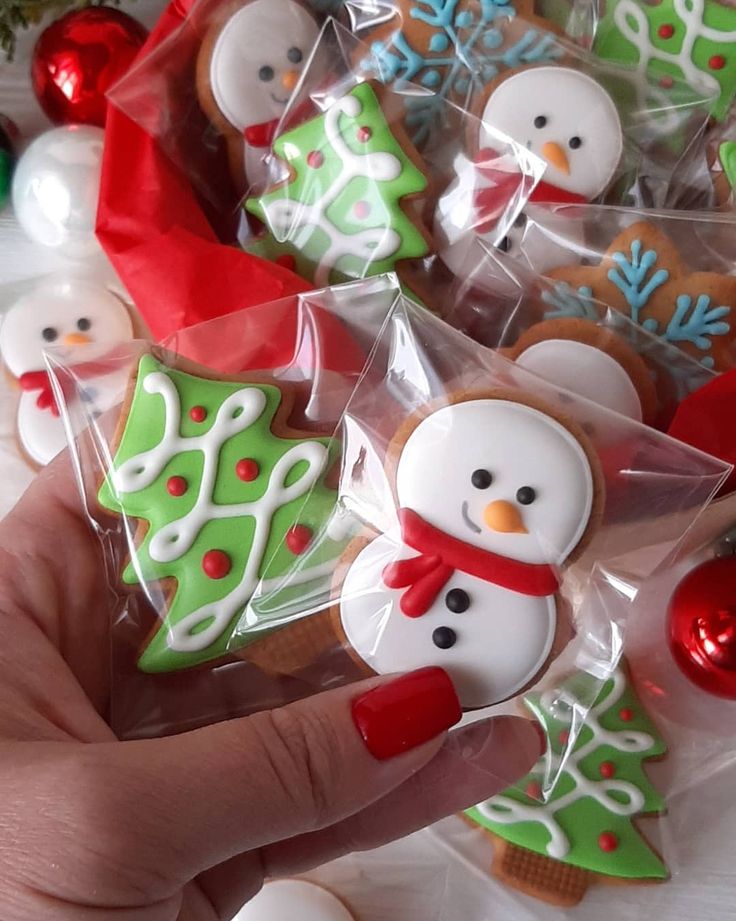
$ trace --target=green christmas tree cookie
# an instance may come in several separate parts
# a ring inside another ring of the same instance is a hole
[[[660,0],[654,4],[638,0],[606,0],[606,11],[596,31],[594,52],[603,59],[635,66],[637,75],[648,75],[653,85],[646,90],[651,102],[639,98],[640,107],[671,105],[668,94],[676,81],[682,81],[700,98],[714,97],[711,112],[720,121],[726,117],[736,95],[736,9],[716,0]],[[646,92],[640,85],[639,94]]]
[[[147,354],[139,362],[135,387],[111,469],[97,496],[103,508],[148,524],[135,532],[130,561],[121,578],[126,585],[145,585],[164,619],[139,658],[139,668],[146,672],[166,672],[195,666],[261,640],[275,629],[270,618],[290,605],[303,611],[307,601],[325,590],[342,547],[325,536],[325,527],[335,506],[336,492],[325,485],[325,476],[336,458],[329,441],[288,431],[283,423],[287,408],[281,388],[265,384],[207,379],[170,368]],[[260,615],[258,600],[264,598],[271,615]]]
[[[736,141],[726,141],[721,144],[718,151],[719,158],[723,171],[731,190],[736,192]]]
[[[247,210],[265,223],[268,232],[254,247],[258,254],[270,259],[290,262],[298,273],[319,287],[353,278],[359,278],[394,271],[401,260],[423,257],[429,251],[424,233],[403,209],[402,200],[407,196],[419,194],[427,188],[427,180],[390,128],[372,86],[364,82],[339,99],[323,114],[280,136],[274,143],[274,152],[290,166],[290,179],[245,202]]]
[[[579,733],[571,753],[567,753],[567,740],[575,713],[580,713],[592,675],[576,674],[561,688],[527,700],[527,705],[543,727],[548,739],[548,750],[534,770],[514,788],[510,788],[467,812],[470,818],[497,837],[493,873],[521,890],[556,904],[577,904],[596,875],[624,880],[665,880],[669,874],[664,864],[636,829],[634,821],[640,815],[662,813],[666,805],[645,774],[644,761],[665,755],[666,747],[631,687],[625,667],[620,667],[602,688]],[[545,799],[541,791],[544,776],[556,776],[561,767],[559,778]]]

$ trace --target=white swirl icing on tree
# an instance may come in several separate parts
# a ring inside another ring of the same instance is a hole
[[[563,775],[573,782],[573,789],[554,800],[554,789],[548,801],[528,804],[501,793],[476,807],[480,813],[496,824],[513,824],[521,822],[541,823],[548,832],[550,839],[546,847],[547,855],[558,860],[566,857],[571,850],[571,842],[555,817],[559,812],[580,800],[589,797],[595,800],[610,813],[620,816],[632,816],[643,811],[646,797],[639,788],[629,781],[604,778],[594,779],[585,776],[580,764],[601,746],[606,745],[623,753],[644,755],[655,748],[656,740],[649,733],[627,730],[612,731],[604,728],[600,721],[601,716],[617,704],[626,689],[626,677],[620,668],[612,675],[610,692],[596,702],[586,716],[584,725],[592,734],[590,739],[569,753],[558,754],[550,750],[537,765],[537,769],[555,775],[561,769],[560,781]],[[556,708],[560,692],[552,689],[541,696],[539,707],[547,716],[559,718]],[[564,700],[571,714],[584,711],[583,703],[568,689]],[[572,726],[572,716],[567,722]]]

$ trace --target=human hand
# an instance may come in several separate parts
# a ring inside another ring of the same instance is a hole
[[[259,890],[265,876],[292,875],[348,852],[378,846],[482,800],[527,772],[538,758],[542,742],[533,723],[517,717],[500,717],[446,734],[461,717],[456,695],[445,672],[434,668],[400,677],[382,677],[323,693],[290,706],[163,739],[119,743],[104,719],[110,690],[108,668],[109,625],[114,602],[105,580],[101,547],[82,513],[68,458],[64,455],[44,471],[0,528],[0,890],[0,916],[5,921],[225,921]]]

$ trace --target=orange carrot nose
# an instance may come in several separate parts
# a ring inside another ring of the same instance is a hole
[[[492,530],[502,533],[508,533],[527,534],[528,532],[524,525],[521,514],[517,506],[507,501],[499,500],[491,503],[485,509],[483,515],[486,525]]]
[[[64,344],[74,346],[86,345],[91,343],[91,338],[83,333],[75,332],[66,335],[63,340]]]
[[[283,88],[290,92],[293,91],[296,86],[299,79],[299,73],[294,70],[285,71],[281,80]]]
[[[545,142],[541,149],[541,154],[548,163],[565,174],[569,174],[570,168],[568,157],[562,147],[557,142]]]

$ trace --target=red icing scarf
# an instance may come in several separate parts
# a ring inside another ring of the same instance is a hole
[[[271,148],[279,122],[278,118],[271,121],[246,127],[243,132],[244,140],[251,146],[255,148]]]
[[[478,174],[493,183],[490,187],[476,188],[474,195],[474,203],[477,225],[475,230],[479,233],[485,233],[492,229],[524,183],[524,177],[516,170],[509,172],[494,163],[498,158],[496,153],[488,148],[479,152],[474,161]],[[545,181],[540,181],[530,194],[528,200],[535,203],[568,204],[580,204],[588,202],[584,196],[565,190]]]
[[[417,619],[427,612],[455,571],[458,570],[487,582],[528,596],[545,597],[555,594],[559,587],[559,581],[552,567],[547,564],[531,564],[513,560],[479,548],[451,536],[432,526],[411,509],[403,508],[399,510],[402,538],[405,544],[421,554],[417,557],[392,563],[385,567],[382,577],[387,588],[404,589],[399,606],[405,615]]]
[[[20,388],[25,392],[31,392],[40,391],[36,401],[36,406],[41,410],[49,410],[53,416],[59,417],[60,412],[53,389],[49,372],[44,370],[24,372],[19,379]],[[68,370],[73,371],[74,377],[79,380],[111,373],[111,367],[103,361],[93,361],[71,366]],[[64,391],[68,390],[70,381],[57,379]]]

